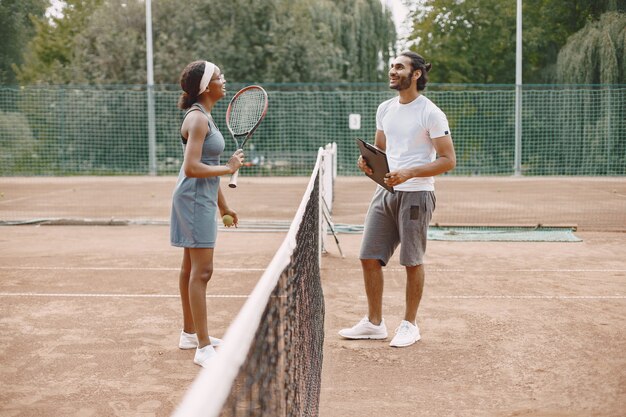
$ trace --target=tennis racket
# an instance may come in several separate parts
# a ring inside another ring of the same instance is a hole
[[[244,88],[237,92],[230,102],[226,114],[226,124],[236,145],[238,150],[243,148],[265,116],[268,108],[268,97],[266,91],[260,86],[253,85]],[[233,188],[237,187],[238,170],[231,175],[229,187]]]

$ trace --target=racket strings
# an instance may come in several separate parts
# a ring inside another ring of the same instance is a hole
[[[232,104],[229,125],[234,135],[242,135],[247,133],[253,129],[262,117],[265,108],[266,100],[266,96],[262,90],[258,89],[251,89],[244,92],[237,97]]]

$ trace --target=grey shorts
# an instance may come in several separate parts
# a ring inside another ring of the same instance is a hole
[[[435,193],[431,191],[397,192],[393,194],[380,187],[378,187],[371,201],[366,218],[359,259],[378,259],[382,266],[386,265],[397,247],[401,244],[400,257],[400,264],[406,266],[414,266],[423,264],[423,257],[426,249],[428,226],[435,208]]]

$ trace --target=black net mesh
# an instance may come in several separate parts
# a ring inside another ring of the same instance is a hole
[[[319,253],[319,181],[316,180],[297,234],[297,244],[289,264],[282,273],[266,307],[246,361],[241,368],[221,414],[223,416],[318,416],[322,364],[324,328],[324,301],[320,278]]]

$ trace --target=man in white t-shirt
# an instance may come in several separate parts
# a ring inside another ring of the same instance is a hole
[[[392,61],[389,71],[389,87],[398,91],[398,96],[384,102],[377,108],[375,146],[386,151],[390,171],[386,176],[385,183],[394,188],[395,194],[378,185],[368,210],[360,254],[368,305],[368,315],[353,327],[341,330],[339,334],[346,339],[387,339],[387,331],[382,314],[383,276],[382,267],[386,265],[396,249],[400,244],[400,262],[407,270],[405,317],[397,328],[390,346],[402,347],[411,345],[420,339],[419,329],[416,323],[416,317],[423,290],[424,280],[423,258],[426,246],[428,226],[435,208],[434,176],[442,174],[454,168],[456,164],[455,152],[446,115],[426,97],[421,94],[427,83],[427,74],[431,67],[421,56],[413,52],[404,52]],[[358,166],[363,172],[371,174],[371,169],[361,155],[358,160]]]

